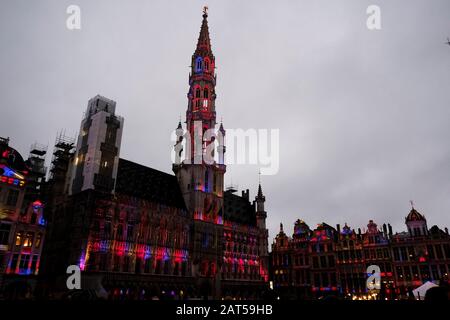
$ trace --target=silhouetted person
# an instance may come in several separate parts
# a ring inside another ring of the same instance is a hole
[[[434,287],[427,290],[425,296],[425,301],[431,301],[442,302],[449,301],[449,291],[447,287],[439,286],[438,287]]]

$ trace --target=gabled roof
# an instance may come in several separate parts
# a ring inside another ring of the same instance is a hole
[[[413,221],[426,221],[425,217],[421,214],[413,207],[406,218],[406,222]]]

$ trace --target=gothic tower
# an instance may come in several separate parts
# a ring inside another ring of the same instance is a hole
[[[258,234],[258,238],[260,261],[260,273],[268,282],[268,266],[269,262],[268,243],[268,231],[266,227],[266,223],[267,213],[264,206],[265,201],[265,197],[262,191],[261,183],[259,183],[258,192],[254,202],[256,206],[256,220],[257,228],[259,229]]]
[[[203,19],[196,49],[192,56],[190,73],[189,78],[188,105],[186,113],[186,131],[183,148],[179,147],[183,140],[180,122],[176,130],[178,138],[176,147],[177,159],[173,166],[173,170],[178,179],[187,208],[194,221],[193,230],[194,276],[205,279],[209,279],[207,284],[202,284],[205,288],[209,286],[212,290],[217,289],[220,266],[222,259],[223,216],[224,174],[226,170],[223,154],[225,150],[224,141],[225,131],[221,123],[219,130],[215,133],[216,121],[215,102],[216,98],[215,87],[216,83],[215,64],[215,58],[212,52],[208,29],[207,12],[205,7],[203,14]],[[218,157],[216,157],[214,148],[217,144]]]

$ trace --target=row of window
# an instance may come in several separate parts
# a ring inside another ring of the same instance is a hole
[[[416,252],[413,246],[408,247],[404,246],[402,247],[394,247],[393,250],[394,261],[416,261],[417,255],[424,256],[425,252]],[[450,259],[450,244],[446,243],[444,244],[428,245],[426,246],[427,250],[426,255],[427,253],[428,259],[432,260],[436,259],[440,260],[445,258]]]
[[[255,246],[253,246],[253,247],[241,244],[235,244],[237,243],[232,244],[228,242],[226,244],[226,251],[234,253],[240,253],[244,254],[257,255],[258,253],[257,247]]]
[[[390,249],[386,248],[373,249],[355,250],[344,250],[336,252],[338,261],[359,260],[363,258],[362,253],[364,251],[364,258],[373,260],[378,259],[391,259]],[[418,254],[420,257],[425,256],[425,252],[416,253],[414,246],[405,247],[396,247],[392,248],[393,256],[394,261],[417,261]],[[427,252],[428,259],[434,260],[450,259],[450,244],[446,243],[445,244],[427,245]],[[281,254],[274,254],[274,265],[291,265],[291,259],[289,254],[279,255]],[[294,265],[307,265],[309,262],[301,255],[294,256]],[[322,245],[321,244],[318,248],[317,252],[321,252],[325,249],[330,250]],[[317,257],[313,257],[313,266],[315,265],[314,261],[318,259]],[[321,257],[320,259],[325,259]]]
[[[91,254],[88,265],[86,266],[86,270],[91,271],[97,270],[100,271],[127,272],[125,273],[132,272],[138,274],[144,273],[149,274],[177,275],[186,276],[188,271],[188,265],[186,261],[173,263],[169,260],[165,260],[159,259],[155,260],[150,258],[146,259],[136,259],[133,265],[132,260],[128,255],[123,257],[117,256],[112,257],[106,254]]]
[[[438,280],[445,276],[449,273],[450,269],[450,265],[440,264],[442,265],[436,265],[426,265],[416,266],[418,265],[400,267],[402,266],[396,267],[396,272],[398,279],[406,281],[417,280],[425,281],[432,280]]]
[[[22,246],[25,247],[33,247],[33,242],[34,244],[34,248],[38,248],[41,246],[42,238],[42,233],[37,233],[36,238],[35,240],[35,233],[33,232],[26,232],[18,231],[16,234],[15,242],[15,246],[18,247]]]
[[[126,235],[124,232],[124,224],[117,224],[115,234],[113,234],[112,229],[112,224],[109,220],[105,222],[102,231],[99,220],[95,220],[93,226],[93,232],[98,234],[99,238],[108,239],[124,240],[132,242],[138,240],[142,242],[153,242],[161,244],[165,244],[168,246],[181,246],[188,243],[188,235],[184,232],[180,235],[175,232],[171,232],[167,230],[161,230],[158,232],[150,233],[150,231],[146,237],[145,233],[137,234],[139,235],[138,239],[135,239],[135,226],[130,224],[127,225]]]
[[[211,68],[210,68],[211,66],[209,58],[207,57],[206,56],[204,60],[200,57],[198,57],[196,58],[195,67],[195,72],[203,72],[201,71],[209,72]]]
[[[35,233],[33,232],[17,231],[14,242],[16,247],[19,247],[23,245],[23,247],[32,247],[34,242],[34,248],[39,248],[41,245],[43,234],[38,232],[35,239]],[[12,224],[2,223],[0,225],[0,245],[9,245],[9,238]]]
[[[10,269],[12,273],[26,274],[34,274],[36,271],[39,258],[38,254],[32,256],[28,254],[13,254],[11,261],[10,268]]]

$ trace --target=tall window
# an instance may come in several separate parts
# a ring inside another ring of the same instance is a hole
[[[118,239],[122,239],[123,233],[123,228],[122,224],[119,224],[117,228],[117,237]]]
[[[15,245],[17,246],[21,246],[22,240],[22,234],[21,232],[17,232],[16,235]]]
[[[38,233],[36,239],[35,248],[39,248],[41,244],[42,238],[42,233]]]
[[[208,99],[209,97],[209,92],[208,88],[204,88],[204,94],[203,95],[205,99]]]
[[[150,273],[151,269],[151,260],[152,259],[149,258],[145,259],[144,272],[145,273]]]
[[[200,108],[201,98],[200,100],[201,95],[201,91],[200,88],[197,87],[195,90],[195,94],[194,105],[196,109]]]
[[[133,239],[133,235],[134,237],[133,232],[134,229],[133,225],[129,224],[131,225],[128,225],[127,232],[127,239],[128,241],[132,241]]]
[[[8,243],[10,233],[11,225],[2,223],[1,225],[0,223],[0,245],[7,245]]]
[[[18,254],[14,254],[11,262],[11,269],[14,273],[17,266],[19,256]]]
[[[25,273],[27,271],[28,267],[29,259],[30,255],[26,254],[22,254],[20,259],[19,268],[19,272],[21,273]]]
[[[31,220],[30,223],[32,224],[36,224],[37,219],[37,215],[34,211],[31,216]]]
[[[135,267],[135,272],[136,274],[140,274],[141,272],[141,266],[142,260],[140,258],[136,258]]]
[[[17,190],[9,190],[8,196],[7,198],[6,205],[11,206],[15,206],[17,203],[18,197],[19,195],[19,191]]]
[[[201,57],[198,57],[196,61],[196,71],[198,72],[202,71],[202,61]]]
[[[129,272],[130,263],[130,259],[129,256],[126,256],[124,257],[123,272]]]
[[[26,247],[32,247],[34,238],[34,233],[30,232],[28,232],[25,234],[23,246]]]
[[[32,261],[30,269],[31,273],[34,274],[36,270],[37,266],[38,259],[39,257],[38,255],[34,255],[32,259]]]
[[[209,71],[209,60],[207,57],[205,60],[205,71]]]
[[[111,223],[110,221],[106,221],[104,227],[104,231],[106,239],[107,238],[109,238],[111,234]]]

